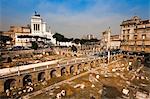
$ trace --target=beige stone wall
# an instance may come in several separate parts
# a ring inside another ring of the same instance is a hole
[[[122,22],[121,27],[121,41],[122,39],[121,48],[123,50],[138,51],[144,51],[148,52],[149,51],[149,47],[147,46],[150,46],[150,21],[148,20],[141,20],[140,17],[137,21],[132,18],[132,19],[125,21]]]

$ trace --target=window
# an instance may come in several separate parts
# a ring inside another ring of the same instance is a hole
[[[130,33],[130,29],[128,29],[127,32]]]
[[[125,34],[125,30],[123,30],[123,34]]]
[[[127,39],[129,40],[129,35],[127,35]]]
[[[142,39],[144,40],[146,38],[146,34],[142,34]]]
[[[134,35],[134,38],[137,39],[137,35]]]

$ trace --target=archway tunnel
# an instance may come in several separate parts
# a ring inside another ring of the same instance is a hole
[[[38,81],[44,81],[45,79],[45,72],[40,72],[38,75]]]
[[[23,79],[23,86],[28,85],[30,84],[28,83],[32,83],[32,76],[30,75],[25,75]]]
[[[57,71],[55,69],[50,72],[50,77],[53,78],[57,77]]]
[[[16,80],[14,79],[9,79],[5,81],[4,84],[4,91],[7,91],[5,90],[12,88],[10,87],[14,88],[15,86],[15,84]]]
[[[64,66],[61,70],[61,76],[64,76],[66,72],[66,68]]]
[[[73,65],[71,66],[70,67],[70,74],[73,74],[74,73],[74,69],[75,69]]]

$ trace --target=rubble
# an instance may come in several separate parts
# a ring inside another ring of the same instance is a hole
[[[54,87],[57,89],[58,89],[61,87],[59,86]]]
[[[66,95],[66,91],[64,90],[62,90],[61,93],[62,96],[65,96]]]
[[[92,84],[91,87],[94,88],[96,86]]]
[[[98,75],[96,75],[96,77],[98,80],[100,76]]]
[[[112,69],[112,72],[116,72],[116,69]]]
[[[105,78],[108,78],[108,75],[104,75]]]
[[[139,99],[148,99],[149,96],[147,94],[137,91],[136,94],[136,98]]]
[[[74,86],[74,88],[78,88],[81,87],[79,88],[84,89],[85,85],[83,84],[78,84]]]
[[[49,95],[51,96],[55,93],[50,92]]]
[[[8,89],[6,89],[6,95],[9,96],[10,96],[10,90]]]
[[[26,93],[26,90],[24,88],[23,92]]]
[[[99,72],[95,70],[91,70],[91,73],[95,74],[99,74]]]
[[[140,84],[140,85],[145,87],[149,85],[144,84]]]
[[[98,92],[101,96],[103,89],[100,89]]]
[[[10,86],[10,90],[13,90],[15,88],[11,87]]]
[[[56,95],[56,99],[61,99],[61,93],[59,93]]]
[[[34,89],[32,87],[28,87],[27,92],[32,92]]]
[[[12,94],[14,97],[17,93],[18,92],[13,92]]]
[[[126,81],[126,82],[129,86],[131,83],[132,82]]]
[[[63,90],[59,93],[57,93],[56,98],[57,99],[61,99],[61,97],[66,95],[66,91],[64,90]],[[52,93],[51,95],[53,95]]]
[[[141,79],[144,80],[146,78],[143,76],[141,76]]]
[[[18,93],[19,95],[22,94],[22,91],[19,91]]]
[[[98,81],[91,73],[89,76],[89,81],[93,83],[95,82],[99,82]]]
[[[127,89],[123,89],[122,92],[123,94],[128,95],[129,94],[129,90]]]
[[[45,86],[46,84],[47,86],[47,82],[45,81],[44,80],[41,84]]]

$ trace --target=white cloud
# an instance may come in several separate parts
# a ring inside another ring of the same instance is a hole
[[[56,10],[59,12],[63,12],[61,13],[56,13],[48,11],[47,11],[41,15],[45,17],[47,22],[51,27],[53,31],[56,31],[64,34],[65,36],[70,37],[79,37],[79,38],[83,36],[84,35],[88,34],[92,34],[98,37],[99,38],[101,34],[102,31],[104,31],[110,26],[115,34],[119,33],[120,29],[120,24],[122,16],[116,13],[110,13],[110,9],[111,6],[107,4],[101,8],[100,5],[102,4],[98,4],[101,2],[98,2],[92,7],[76,14],[75,14],[70,10],[66,8],[65,4],[60,5],[62,6],[57,6],[57,7],[54,5],[50,6],[52,5],[47,3],[46,4],[44,3],[42,2],[39,6],[39,8],[44,7],[41,9],[46,9],[48,8],[53,9],[57,8]],[[44,4],[46,5],[44,6],[43,6]],[[109,13],[107,13],[108,11]]]

